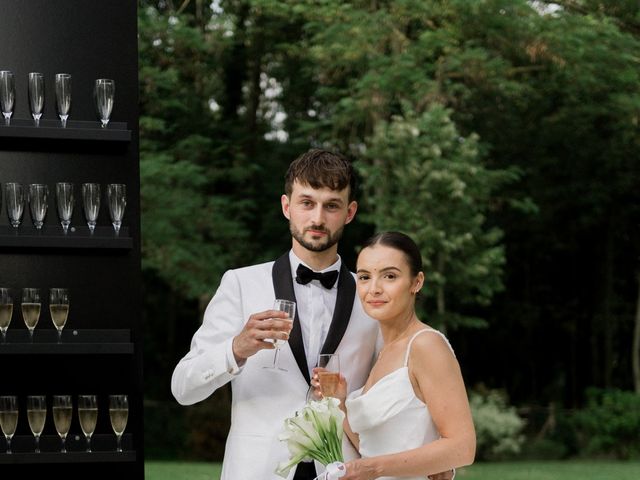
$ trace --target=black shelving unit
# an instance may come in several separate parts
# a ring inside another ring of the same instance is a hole
[[[16,96],[14,114],[8,127],[0,118],[0,187],[8,182],[48,184],[49,188],[48,210],[43,229],[35,230],[26,204],[21,226],[13,228],[9,223],[3,189],[0,198],[0,286],[10,288],[15,304],[5,343],[0,343],[0,356],[3,366],[0,395],[17,395],[19,404],[18,428],[12,442],[13,453],[7,455],[5,439],[0,435],[0,471],[5,476],[32,478],[55,475],[68,479],[144,479],[143,400],[141,330],[140,215],[138,133],[137,3],[130,0],[29,0],[0,0],[0,45],[4,45],[0,59],[0,70],[12,70],[15,76]],[[52,395],[72,394],[75,409],[65,453],[60,451],[60,440],[55,430],[51,409]],[[93,98],[93,84],[96,78],[114,78],[117,89],[110,123],[103,129],[96,115]],[[98,422],[92,441],[92,452],[85,452],[86,442],[77,417],[77,395],[94,393],[98,398]],[[34,441],[27,422],[26,403],[27,395],[47,395],[48,411],[39,454],[34,452]],[[115,452],[116,440],[109,421],[108,395],[126,393],[129,397],[129,417],[122,444],[125,452]],[[70,312],[60,343],[48,311],[48,288],[67,287],[70,293]],[[41,288],[42,309],[32,342],[20,312],[20,290],[25,287]],[[127,184],[127,204],[122,229],[116,235],[110,221],[105,188],[110,182]],[[55,111],[54,76],[61,72],[72,74],[72,99],[70,116],[66,128],[62,127]],[[75,186],[75,206],[70,229],[65,235],[56,214],[55,183],[70,182]],[[43,72],[45,80],[45,108],[38,127],[30,119],[27,88],[28,72]],[[81,183],[100,183],[103,192],[97,227],[91,234],[83,216]]]

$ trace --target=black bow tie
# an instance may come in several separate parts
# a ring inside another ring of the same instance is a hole
[[[339,275],[339,270],[333,270],[323,273],[319,272],[315,272],[300,263],[296,271],[296,282],[303,285],[307,284],[314,279],[318,279],[323,286],[328,289],[331,289],[337,280]]]

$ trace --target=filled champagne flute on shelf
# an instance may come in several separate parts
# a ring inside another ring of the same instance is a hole
[[[81,427],[86,439],[86,452],[92,452],[91,447],[91,438],[96,428],[98,412],[97,399],[97,395],[78,395],[78,415]]]
[[[291,322],[295,317],[296,302],[284,299],[276,299],[274,303],[273,310],[283,311],[287,313],[287,317]],[[277,339],[268,339],[264,341],[269,341],[274,344],[275,348],[273,364],[269,366],[264,366],[263,368],[278,372],[286,372],[287,370],[278,366],[278,357],[280,348],[286,344],[287,340]]]
[[[33,340],[34,330],[39,320],[41,309],[40,291],[36,288],[23,288],[21,308],[23,319],[29,331],[31,343]]]
[[[33,395],[27,397],[27,415],[30,428],[35,439],[35,453],[40,453],[40,437],[44,428],[47,413],[46,398],[44,395]]]
[[[101,128],[106,128],[109,122],[114,103],[115,91],[115,81],[111,79],[96,79],[94,87],[94,97],[96,108],[101,124]]]
[[[19,183],[9,182],[5,184],[5,200],[7,212],[11,224],[14,228],[18,228],[21,223],[24,210],[24,187]]]
[[[29,103],[35,126],[39,126],[39,122],[43,112],[44,104],[44,77],[42,73],[36,72],[30,72],[28,78],[28,89]]]
[[[5,121],[5,125],[10,125],[10,120],[13,113],[15,98],[15,78],[13,72],[6,70],[0,71],[0,107]]]
[[[56,185],[56,192],[57,208],[58,214],[64,233],[67,233],[70,225],[75,202],[74,193],[74,187],[73,183],[63,182],[58,182]]]
[[[54,422],[56,430],[61,439],[61,452],[66,454],[66,438],[70,429],[73,413],[72,400],[70,395],[54,395],[52,409]]]
[[[42,229],[48,208],[48,192],[49,194],[48,186],[44,184],[29,184],[29,202],[32,221],[36,229]]]
[[[128,418],[128,412],[129,408],[127,395],[109,395],[109,411],[111,424],[114,432],[117,438],[117,452],[122,452],[121,439],[127,424]]]
[[[338,354],[319,354],[317,366],[323,370],[319,372],[318,376],[321,392],[324,397],[333,397],[335,396],[340,379],[340,366]]]
[[[11,446],[11,441],[16,431],[18,419],[18,404],[16,396],[0,396],[0,427],[5,437],[7,445],[6,450],[7,455],[12,453]]]
[[[51,288],[49,298],[49,308],[52,321],[58,333],[58,343],[61,343],[62,331],[66,323],[70,306],[68,289],[64,288]]]
[[[62,127],[66,128],[67,120],[69,115],[71,103],[71,75],[66,73],[58,73],[55,77],[55,81],[56,103],[58,114],[60,118]]]
[[[13,308],[13,301],[8,288],[0,287],[0,331],[2,335],[2,343],[6,343],[6,333],[9,326],[12,318]]]
[[[85,216],[91,235],[94,232],[100,208],[100,185],[97,183],[84,183],[82,187],[83,203]]]

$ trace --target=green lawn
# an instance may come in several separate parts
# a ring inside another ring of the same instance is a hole
[[[515,462],[493,463],[480,463],[459,470],[456,480],[640,480],[640,462],[578,461],[563,461],[561,462]],[[145,480],[219,480],[220,470],[220,464],[200,462],[173,462],[145,461]]]

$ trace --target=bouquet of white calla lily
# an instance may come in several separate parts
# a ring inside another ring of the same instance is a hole
[[[281,441],[286,442],[290,455],[289,460],[279,464],[275,473],[286,478],[293,467],[303,460],[315,460],[326,466],[336,462],[343,462],[342,443],[343,429],[342,424],[345,414],[339,409],[340,400],[326,396],[323,400],[310,402],[300,411],[296,412],[295,416],[284,420],[284,431],[277,437]]]

